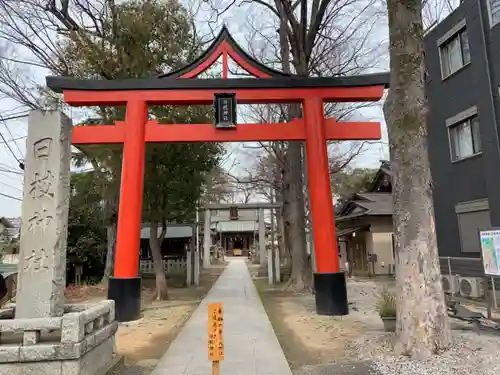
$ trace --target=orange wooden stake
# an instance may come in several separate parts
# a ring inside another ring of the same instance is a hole
[[[220,362],[218,361],[213,361],[212,364],[212,375],[219,375],[220,373]]]
[[[214,375],[219,375],[219,361],[224,360],[223,323],[223,303],[210,303],[208,306],[208,359],[213,362],[212,371]]]

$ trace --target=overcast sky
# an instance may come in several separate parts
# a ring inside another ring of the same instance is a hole
[[[27,118],[0,121],[0,132],[7,141],[7,145],[0,138],[0,216],[13,217],[20,216],[23,180],[23,175],[18,167],[18,160],[24,159],[25,149],[25,143],[27,132]],[[363,153],[353,161],[352,167],[368,167],[377,168],[381,159],[388,158],[387,134],[380,105],[361,110],[357,117],[366,121],[382,121],[383,138],[380,142],[365,146]],[[227,15],[224,21],[233,35],[243,47],[248,45],[247,39],[249,26],[247,22],[240,22],[244,19],[248,20],[249,10],[240,8]],[[0,99],[0,117],[5,118],[25,112],[22,107],[8,99]],[[227,162],[231,165],[236,158],[239,162],[239,168],[243,169],[250,166],[243,161],[248,157],[248,149],[242,149],[242,144],[233,144],[228,147],[232,150],[232,159]],[[47,72],[42,69],[30,67],[25,71],[41,84],[44,84],[44,78]],[[374,31],[371,37],[378,42],[383,41],[386,37],[386,28],[382,26]],[[387,54],[383,50],[377,70],[387,70]],[[75,109],[72,113],[75,122],[79,121],[79,113]],[[258,9],[251,12],[257,12],[257,17],[260,13]],[[22,58],[30,58],[21,54]],[[200,20],[204,18],[203,13]]]

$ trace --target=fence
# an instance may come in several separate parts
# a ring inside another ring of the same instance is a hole
[[[165,270],[167,273],[176,273],[185,272],[187,267],[186,260],[185,258],[173,258],[171,259],[165,259],[164,262],[165,266]],[[154,273],[154,264],[152,259],[143,260],[140,260],[140,265],[139,267],[140,273]]]
[[[480,258],[449,257],[439,257],[441,272],[444,275],[458,275],[466,277],[485,277],[482,261]]]
[[[0,327],[2,360],[0,364],[0,373],[5,374],[21,373],[20,363],[36,364],[39,369],[35,373],[47,373],[62,374],[57,369],[63,369],[65,374],[81,374],[81,367],[85,366],[85,373],[96,373],[114,357],[115,349],[115,334],[118,328],[118,324],[115,320],[115,308],[114,301],[105,300],[94,304],[88,304],[64,305],[65,314],[61,317],[52,317],[29,319],[15,319],[15,306],[9,306],[2,310],[2,318],[0,322]]]
[[[472,293],[471,297],[475,297],[488,303],[488,295],[493,293],[486,293],[486,291],[495,291],[497,306],[500,301],[500,278],[485,275],[482,260],[481,258],[445,257],[439,257],[441,272],[442,275],[447,275],[458,276],[458,278],[448,280],[447,286],[443,285],[446,292],[467,297]],[[465,278],[465,284],[461,280]]]

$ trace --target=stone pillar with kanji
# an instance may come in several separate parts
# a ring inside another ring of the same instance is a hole
[[[64,312],[64,291],[65,285],[67,229],[70,188],[71,134],[71,120],[60,111],[33,111],[29,117],[28,134],[26,146],[20,251],[20,255],[15,315],[17,319],[51,317],[62,316]]]

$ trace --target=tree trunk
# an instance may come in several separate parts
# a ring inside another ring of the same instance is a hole
[[[430,172],[427,150],[426,109],[426,101],[424,89],[424,67],[422,9],[422,0],[388,0],[390,38],[391,88],[384,107],[384,111],[388,127],[392,165],[395,239],[398,262],[396,271],[397,289],[397,351],[418,358],[426,358],[433,354],[450,346],[451,335],[442,286],[435,231]]]
[[[164,300],[168,299],[168,291],[166,277],[165,265],[163,257],[161,250],[161,245],[166,233],[166,225],[163,225],[162,232],[158,238],[158,231],[159,223],[156,221],[152,221],[150,227],[150,246],[153,258],[154,267],[156,284],[156,300]]]
[[[107,240],[107,249],[105,263],[105,267],[103,277],[101,281],[101,284],[107,285],[110,279],[113,275],[114,270],[115,252],[117,237],[117,220],[118,204],[118,200],[116,196],[112,196],[107,200],[106,205],[106,214],[109,218],[109,224],[106,228]],[[93,163],[94,169],[98,170],[98,165],[95,163]]]
[[[284,252],[285,252],[284,256],[285,258],[284,265],[286,266],[290,266],[291,268],[292,259],[291,261],[290,242],[289,244],[290,239],[288,235],[288,231],[286,229],[285,219],[286,215],[286,210],[285,203],[283,203],[282,214],[282,220],[280,224],[280,226],[282,230],[282,235],[284,247]]]
[[[289,142],[287,153],[287,165],[285,170],[284,209],[285,234],[289,248],[291,257],[291,274],[287,288],[294,291],[308,291],[312,290],[312,273],[306,249],[304,200],[302,170],[301,144],[297,142]]]
[[[274,214],[275,218],[276,226],[276,230],[278,245],[278,249],[281,261],[282,259],[283,261],[285,254],[285,247],[283,229],[281,226],[282,216],[282,212],[280,208],[276,209]],[[276,194],[275,199],[277,204],[282,204],[282,201],[281,192],[276,192]]]
[[[287,286],[290,290],[299,291],[308,291],[312,290],[312,273],[307,253],[305,231],[305,219],[302,164],[302,147],[300,142],[288,142],[286,150],[284,150],[284,163],[285,165],[283,177],[284,182],[282,198],[283,198],[283,212],[285,243],[288,247],[291,259],[291,275]],[[286,33],[286,20],[282,17],[279,31],[280,41],[280,53],[282,61],[282,65],[284,73],[290,73],[290,53],[287,34]],[[300,108],[296,105],[288,105],[288,112],[289,120],[293,117],[300,117]]]
[[[282,166],[283,158],[282,145],[279,141],[274,143],[274,148],[276,151],[276,158],[274,168],[272,173],[273,175],[273,183],[275,199],[275,202],[283,206],[283,178],[282,174],[283,164]],[[282,224],[281,226],[283,215],[282,208],[275,210],[275,218],[277,225],[277,229],[278,249],[280,256],[280,260],[285,260],[286,250],[283,229]]]
[[[106,228],[107,234],[107,250],[105,264],[104,274],[102,279],[101,284],[107,285],[114,272],[114,267],[115,253],[116,241],[117,227],[116,223],[113,223]]]

